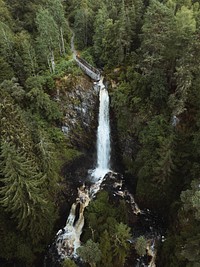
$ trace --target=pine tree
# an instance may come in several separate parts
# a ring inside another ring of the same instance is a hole
[[[173,114],[178,115],[182,113],[186,110],[186,106],[189,89],[190,91],[192,86],[194,68],[193,59],[195,57],[193,53],[193,46],[196,42],[195,43],[196,36],[195,38],[197,27],[196,29],[196,24],[195,15],[193,9],[183,5],[176,13],[175,19],[176,23],[175,32],[175,45],[174,49],[176,52],[176,71],[174,74],[176,81],[176,89],[174,93],[170,95],[169,102],[169,107],[173,110]],[[195,55],[198,50],[196,46],[195,51]]]
[[[1,181],[2,185],[0,189],[0,204],[4,207],[7,212],[11,214],[15,221],[19,230],[28,232],[34,242],[46,237],[52,229],[52,218],[51,218],[53,206],[46,201],[45,194],[45,188],[41,189],[45,179],[45,176],[38,172],[33,161],[27,159],[24,153],[20,152],[15,146],[7,142],[3,142],[1,146],[1,161],[0,165],[1,169]]]
[[[105,32],[105,23],[108,18],[108,11],[105,5],[103,5],[101,9],[99,9],[95,19],[94,26],[94,34],[93,38],[94,42],[94,52],[98,62],[100,61],[100,65],[101,64],[105,62],[101,62],[100,59],[103,52],[104,47],[103,44],[103,40]]]
[[[131,237],[130,232],[130,228],[126,225],[122,223],[120,223],[115,226],[116,231],[114,236],[113,245],[113,253],[115,257],[115,266],[121,267],[124,266],[125,261],[127,256],[129,252],[130,246],[128,242],[128,241]]]
[[[59,40],[60,44],[59,45],[60,49],[60,53],[61,55],[65,54],[65,50],[64,35],[64,30],[66,30],[67,22],[65,18],[64,9],[63,5],[61,0],[48,0],[46,3],[48,9],[50,13],[53,17],[55,22],[56,22],[59,32]]]
[[[14,77],[14,73],[12,67],[8,63],[5,58],[0,56],[0,83],[1,83],[5,80],[9,80]]]
[[[1,55],[3,55],[5,59],[6,59],[9,64],[12,64],[13,62],[14,44],[14,34],[11,28],[5,23],[0,21],[0,39]]]
[[[145,255],[147,246],[147,242],[145,238],[143,237],[145,236],[140,236],[139,238],[138,236],[135,246],[135,248],[138,254],[138,255],[142,256]]]
[[[69,259],[65,259],[62,263],[62,265],[60,266],[65,267],[76,267],[77,266],[73,260]]]
[[[38,64],[34,47],[32,44],[33,40],[31,40],[31,36],[25,32],[21,32],[19,35],[20,41],[20,48],[22,48],[22,56],[25,72],[26,70],[26,74],[29,78],[29,76],[35,76],[37,72],[38,68]]]
[[[36,22],[39,34],[38,41],[40,45],[41,51],[43,51],[43,54],[46,58],[49,66],[50,72],[54,73],[55,71],[55,59],[54,52],[57,47],[59,47],[59,34],[58,27],[53,17],[50,13],[48,9],[46,9],[40,8],[38,12],[37,11]]]
[[[95,267],[97,262],[99,262],[101,258],[101,252],[99,248],[99,244],[92,241],[93,240],[88,240],[85,245],[82,246],[77,249],[78,256],[79,255],[84,261],[85,262],[90,263],[88,264],[92,267]]]
[[[174,163],[175,159],[174,150],[175,150],[174,145],[174,135],[172,134],[167,138],[160,138],[160,148],[157,149],[157,150],[159,157],[157,164],[156,163],[154,169],[156,173],[155,181],[156,180],[161,183],[164,183],[169,180],[172,174],[172,173],[175,169],[175,165]]]
[[[111,267],[113,266],[112,261],[112,249],[111,238],[107,230],[105,230],[100,237],[100,242],[99,247],[101,251],[101,260],[99,265],[102,266],[107,267]]]
[[[88,0],[83,0],[85,1],[81,1],[80,5],[78,10],[76,10],[74,25],[74,29],[76,36],[77,42],[80,48],[82,49],[92,44],[92,35],[93,31],[92,27],[93,23],[93,12],[89,5]]]
[[[16,105],[11,97],[8,92],[12,95],[19,99],[24,94],[23,90],[21,91],[22,88],[17,85],[14,81],[5,81],[0,88],[0,95],[1,99],[0,108],[0,124],[1,140],[12,144],[19,148],[28,154],[30,158],[33,158],[32,150],[33,146],[28,125],[27,124],[25,118],[25,113],[20,109],[18,105]]]

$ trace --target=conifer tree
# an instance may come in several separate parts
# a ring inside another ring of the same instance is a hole
[[[95,267],[97,262],[99,262],[101,258],[101,252],[99,248],[99,244],[94,242],[90,239],[86,242],[86,244],[78,248],[77,251],[78,255],[86,262],[92,267]]]
[[[100,266],[108,267],[112,267],[113,266],[112,261],[112,249],[111,238],[107,230],[105,230],[102,234],[100,238],[100,242],[99,247],[101,251],[101,259]]]
[[[22,151],[26,152],[29,158],[33,158],[32,150],[33,146],[28,125],[27,125],[24,112],[20,109],[18,105],[16,105],[11,97],[8,93],[15,95],[17,99],[22,96],[24,92],[20,86],[18,89],[18,84],[15,84],[11,81],[5,81],[0,88],[1,103],[0,104],[0,122],[1,141],[4,141],[14,145]]]
[[[63,5],[61,0],[48,0],[46,3],[48,9],[50,13],[53,17],[55,22],[56,22],[58,28],[59,34],[59,43],[60,53],[61,55],[65,54],[65,50],[64,35],[64,31],[66,30],[67,22],[65,18],[64,9]]]
[[[115,266],[121,267],[122,265],[123,267],[127,256],[129,252],[130,246],[128,242],[131,236],[130,233],[130,228],[126,225],[122,223],[118,223],[120,224],[116,224],[115,228],[116,230],[114,237],[113,247],[113,251],[115,258]]]
[[[22,55],[24,66],[25,72],[26,70],[26,74],[29,78],[29,76],[35,76],[37,72],[38,68],[38,64],[36,56],[36,53],[33,45],[32,44],[31,36],[24,32],[22,32],[18,35],[20,35],[21,47],[23,52]]]
[[[9,64],[12,64],[13,62],[14,44],[14,34],[11,28],[4,22],[1,22],[0,20],[0,39],[1,55],[3,55],[6,59]]]
[[[138,255],[142,256],[145,255],[147,246],[147,242],[145,238],[143,237],[145,236],[140,236],[139,238],[138,236],[135,246],[135,248],[138,254]]]
[[[77,42],[80,48],[83,48],[89,45],[91,45],[92,41],[92,37],[93,29],[92,27],[93,23],[93,12],[89,5],[88,0],[83,0],[85,1],[81,1],[79,8],[76,12],[75,17],[74,28],[76,35]]]
[[[102,54],[104,49],[103,42],[103,40],[105,32],[105,23],[108,18],[108,11],[106,7],[106,5],[102,5],[102,8],[99,9],[94,22],[94,34],[93,38],[94,44],[94,51],[95,55],[97,58],[98,62],[102,63],[100,59],[102,58]],[[104,64],[104,61],[103,62]]]
[[[49,66],[50,72],[54,73],[55,71],[55,49],[60,46],[59,45],[59,33],[57,25],[53,17],[49,11],[50,10],[46,9],[40,8],[38,12],[37,11],[36,22],[39,34],[38,41],[40,45],[41,50],[46,58]]]
[[[1,169],[1,181],[2,185],[0,189],[0,204],[4,207],[7,212],[11,214],[16,223],[19,230],[23,231],[27,231],[33,241],[36,242],[42,238],[44,238],[48,235],[52,228],[52,220],[51,216],[53,207],[47,200],[45,192],[45,188],[41,189],[45,179],[45,176],[40,173],[34,165],[33,161],[27,159],[24,153],[20,152],[15,146],[10,144],[7,142],[3,142],[1,146],[1,161],[0,165]]]

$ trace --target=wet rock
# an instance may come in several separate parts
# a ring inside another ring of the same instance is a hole
[[[135,201],[133,196],[128,190],[125,185],[125,181],[123,175],[119,173],[115,172],[110,172],[106,174],[101,185],[101,189],[102,189],[106,190],[109,194],[109,199],[113,202],[117,204],[118,204],[120,200],[124,199],[126,202],[126,204],[130,219],[134,218],[134,222],[136,219],[135,215],[137,215],[141,212]]]
[[[97,115],[98,107],[98,90],[95,85],[90,79],[85,76],[79,76],[75,77],[71,75],[66,76],[56,85],[59,89],[59,102],[62,107],[63,111],[65,115],[61,128],[64,134],[68,137],[71,144],[81,150],[91,150],[94,146],[96,138]]]

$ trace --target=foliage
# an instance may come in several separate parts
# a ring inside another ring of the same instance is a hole
[[[101,258],[101,252],[99,248],[99,244],[94,242],[90,239],[86,242],[86,244],[78,248],[77,251],[78,255],[84,260],[82,261],[89,263],[91,267],[95,267],[97,262],[99,262]]]
[[[7,212],[11,213],[13,218],[16,220],[18,229],[23,230],[28,230],[34,243],[39,239],[43,238],[51,232],[53,217],[50,221],[50,215],[52,212],[53,206],[47,204],[47,199],[45,199],[45,193],[42,193],[41,188],[41,184],[44,184],[45,177],[35,169],[33,164],[30,160],[26,159],[25,155],[21,153],[13,146],[5,142],[1,147],[1,181],[3,184],[0,191],[1,197],[1,206],[4,207]]]
[[[69,259],[65,259],[62,263],[62,267],[76,267],[77,266],[74,262],[73,260]]]
[[[70,51],[69,28],[67,24],[67,14],[76,35],[76,45],[83,50],[82,55],[90,62],[104,69],[110,84],[112,108],[116,116],[120,153],[126,174],[130,175],[140,205],[154,209],[167,219],[168,235],[160,251],[160,264],[164,267],[199,266],[199,183],[200,137],[199,133],[200,121],[200,101],[199,86],[200,46],[199,42],[200,22],[200,11],[198,1],[182,1],[174,0],[164,1],[152,0],[148,2],[139,0],[130,1],[118,0],[107,1],[77,0],[64,1],[58,0],[33,0],[29,1],[19,0],[0,0],[0,132],[1,198],[0,243],[0,256],[5,259],[29,266],[33,265],[36,254],[44,249],[51,235],[51,230],[56,214],[54,200],[58,189],[59,169],[64,161],[71,161],[81,154],[73,148],[68,146],[68,140],[57,127],[62,121],[63,115],[58,102],[53,100],[56,93],[56,79],[69,74],[74,77],[81,73],[70,58],[64,56]],[[88,208],[86,214],[86,227],[83,237],[84,241],[92,238],[95,243],[99,243],[101,257],[96,266],[122,266],[130,250],[126,241],[130,234],[125,215],[122,211],[126,203],[120,203],[118,209],[112,205],[107,194],[103,192]],[[43,187],[39,186],[43,180]]]
[[[145,238],[143,237],[145,236],[141,236],[139,237],[138,237],[136,241],[135,248],[138,254],[138,255],[142,256],[145,255],[146,251],[147,243]]]
[[[118,266],[124,266],[125,260],[129,252],[130,247],[128,241],[130,238],[130,229],[127,225],[122,222],[125,219],[120,216],[118,216],[120,212],[120,207],[122,204],[117,208],[109,202],[109,197],[107,191],[103,191],[98,194],[97,199],[92,202],[88,208],[86,215],[86,227],[84,233],[84,240],[91,238],[96,242],[98,242],[101,253],[101,259],[97,266],[103,266],[107,267]],[[123,211],[126,212],[126,207]]]

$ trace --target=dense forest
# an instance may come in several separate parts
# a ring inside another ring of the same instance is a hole
[[[87,151],[62,132],[61,127],[65,117],[65,110],[59,99],[57,88],[64,76],[69,77],[65,85],[69,90],[83,75],[73,61],[70,49],[71,29],[75,32],[75,46],[84,58],[93,65],[101,69],[108,82],[112,111],[116,120],[120,163],[127,181],[134,193],[137,202],[141,208],[149,208],[163,218],[166,230],[166,239],[158,249],[157,266],[164,267],[200,267],[200,96],[200,8],[199,1],[183,0],[160,1],[156,0],[44,0],[0,0],[0,163],[0,250],[1,266],[38,266],[38,259],[46,249],[55,234],[55,224],[59,216],[59,195],[63,188],[64,179],[61,172],[62,165],[77,159],[81,154]],[[123,267],[130,248],[125,241],[130,235],[122,201],[117,209],[109,203],[107,193],[103,193],[91,204],[86,213],[86,221],[98,234],[98,238],[92,242],[90,233],[85,232],[84,237],[85,246],[80,249],[80,256],[89,255],[87,249],[92,247],[96,262],[85,261],[92,266]],[[75,266],[74,262],[66,261],[64,266]],[[101,228],[98,222],[99,217],[103,218]],[[79,138],[84,132],[79,128]],[[108,221],[106,221],[106,214],[111,214]],[[112,239],[114,230],[117,238]]]

